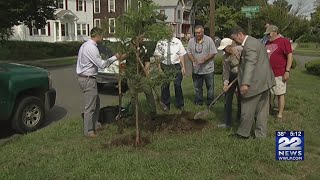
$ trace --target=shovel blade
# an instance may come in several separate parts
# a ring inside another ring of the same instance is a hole
[[[206,117],[207,115],[208,117],[209,111],[210,110],[203,110],[205,111],[201,111],[197,113],[194,117],[195,120],[200,119],[202,119]]]
[[[163,112],[168,112],[169,110],[167,106],[162,102],[160,101],[159,103],[161,107],[161,110],[165,111]]]

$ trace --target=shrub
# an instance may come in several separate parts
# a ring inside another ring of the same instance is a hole
[[[64,42],[54,43],[42,42],[20,41],[7,41],[1,44],[0,45],[0,60],[10,60],[19,61],[30,60],[43,59],[63,57],[70,56],[76,56],[80,47],[82,43],[83,42]]]
[[[317,61],[311,61],[305,64],[305,66],[307,70],[310,74],[312,74],[320,76],[320,60],[315,60]]]
[[[223,61],[224,59],[223,58],[225,57],[221,56],[216,56],[214,60],[214,73],[217,74],[222,74],[223,70]]]

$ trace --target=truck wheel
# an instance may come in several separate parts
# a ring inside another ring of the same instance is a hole
[[[18,131],[18,132],[25,133],[34,131],[40,128],[41,124],[44,122],[45,114],[44,104],[39,98],[31,96],[27,97],[24,97],[18,101],[15,109],[12,121],[12,128]]]

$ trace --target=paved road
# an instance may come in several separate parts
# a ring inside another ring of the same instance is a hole
[[[52,76],[53,80],[53,86],[57,92],[57,97],[55,106],[51,110],[47,112],[46,117],[46,126],[50,124],[55,121],[66,119],[72,117],[80,117],[80,115],[83,110],[84,103],[83,102],[83,95],[78,84],[74,66],[70,66],[68,67],[58,68],[49,70]],[[106,86],[100,93],[101,106],[111,105],[117,103],[118,98],[117,93],[118,93],[117,89]],[[1,139],[6,139],[6,140],[16,134],[10,127],[10,123],[0,122],[0,145],[1,143]]]
[[[309,62],[310,61],[318,60],[320,58],[318,57],[303,56],[301,55],[294,55],[294,57],[297,61],[297,66],[301,67],[305,67],[305,63]]]

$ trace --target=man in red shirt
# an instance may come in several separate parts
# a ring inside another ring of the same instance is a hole
[[[276,81],[276,86],[274,86],[271,90],[272,93],[278,97],[278,105],[279,111],[277,117],[278,121],[282,119],[285,103],[286,83],[289,79],[291,66],[293,61],[292,50],[291,45],[288,39],[285,38],[280,36],[278,31],[278,27],[274,25],[269,25],[266,30],[265,35],[269,35],[269,39],[267,43],[266,42],[266,47],[267,51],[274,74]]]

